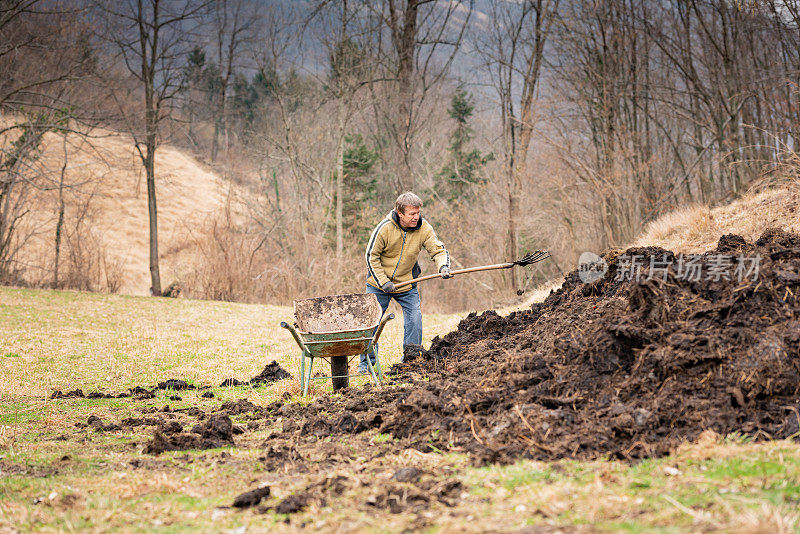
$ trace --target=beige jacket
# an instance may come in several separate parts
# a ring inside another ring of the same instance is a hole
[[[415,277],[420,272],[416,261],[423,247],[435,262],[438,272],[444,266],[451,267],[449,254],[429,223],[421,217],[415,229],[404,229],[400,226],[397,214],[393,209],[376,227],[370,237],[365,255],[368,271],[367,283],[379,289],[389,281],[396,283],[407,281]],[[395,292],[399,293],[411,290],[414,285],[408,285]]]

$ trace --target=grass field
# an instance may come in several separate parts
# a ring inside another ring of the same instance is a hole
[[[345,461],[327,462],[324,451],[307,459],[313,467],[306,473],[268,471],[259,459],[277,420],[236,437],[236,447],[147,455],[141,452],[152,431],[145,426],[98,433],[84,425],[91,414],[110,424],[170,405],[171,410],[195,406],[210,412],[223,401],[245,398],[260,406],[291,394],[291,402],[300,402],[298,380],[284,380],[266,388],[214,387],[228,377],[248,380],[273,360],[297,377],[297,350],[288,334],[277,325],[293,315],[289,307],[0,288],[0,532],[117,531],[219,531],[242,532],[310,530],[395,532],[410,529],[435,532],[492,531],[569,532],[573,531],[676,532],[699,531],[762,532],[800,532],[800,447],[794,442],[753,442],[746,437],[706,434],[667,457],[631,465],[611,460],[544,462],[523,461],[507,466],[472,467],[467,456],[456,453],[422,453],[412,449],[385,455],[370,454],[391,437],[373,432],[358,439],[322,443],[346,451]],[[452,506],[436,502],[423,511],[395,513],[369,505],[373,489],[367,478],[387,479],[405,465],[463,483],[463,493]],[[235,496],[262,483],[271,486],[268,504],[289,496],[316,478],[336,475],[358,481],[335,499],[292,515],[229,508]],[[49,400],[53,390],[120,392],[135,386],[151,387],[171,377],[210,387],[216,398],[202,398],[199,391],[161,393],[152,400],[78,398]],[[394,320],[386,329],[382,352],[385,368],[399,360],[403,320]],[[426,346],[433,336],[454,329],[460,317],[425,315]],[[312,395],[328,394],[329,386],[316,381]]]

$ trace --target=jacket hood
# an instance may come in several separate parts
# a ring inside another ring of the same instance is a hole
[[[414,231],[419,229],[422,227],[423,219],[421,216],[418,221],[416,226],[412,228],[406,228],[402,227],[400,223],[398,214],[397,214],[396,210],[392,210],[387,217],[395,223],[401,230],[408,231]]]

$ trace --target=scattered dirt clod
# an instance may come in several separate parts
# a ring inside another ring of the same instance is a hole
[[[245,382],[239,380],[235,378],[229,378],[224,380],[219,387],[246,386],[253,386],[266,385],[283,379],[292,378],[292,375],[280,366],[277,361],[273,360],[270,364],[267,364],[260,374]]]
[[[169,389],[177,391],[180,390],[192,390],[197,388],[195,386],[190,384],[184,380],[178,379],[169,379],[163,382],[159,382],[155,389],[163,389],[161,390]]]
[[[246,508],[258,505],[262,499],[269,497],[270,493],[270,487],[265,486],[241,494],[236,497],[233,502],[233,507],[240,508]]]
[[[419,469],[412,467],[408,467],[406,468],[402,468],[395,472],[391,478],[393,480],[400,482],[413,482],[418,481],[422,473]]]
[[[279,503],[275,508],[275,512],[281,514],[290,514],[300,512],[309,505],[312,499],[308,493],[302,492],[301,493],[290,495]]]

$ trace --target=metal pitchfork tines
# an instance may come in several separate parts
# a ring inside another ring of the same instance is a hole
[[[519,260],[510,263],[509,267],[516,265],[519,266],[525,266],[540,262],[550,258],[550,255],[548,251],[540,251],[538,250],[534,252],[526,254],[524,257]]]
[[[515,266],[528,266],[545,260],[551,257],[549,252],[538,250],[527,254],[522,258],[515,261],[498,264],[475,267],[455,270],[451,271],[451,275],[461,274],[498,269],[504,269],[511,268]],[[418,282],[435,278],[441,278],[441,274],[434,274],[424,276],[407,281],[394,284],[396,289]]]

